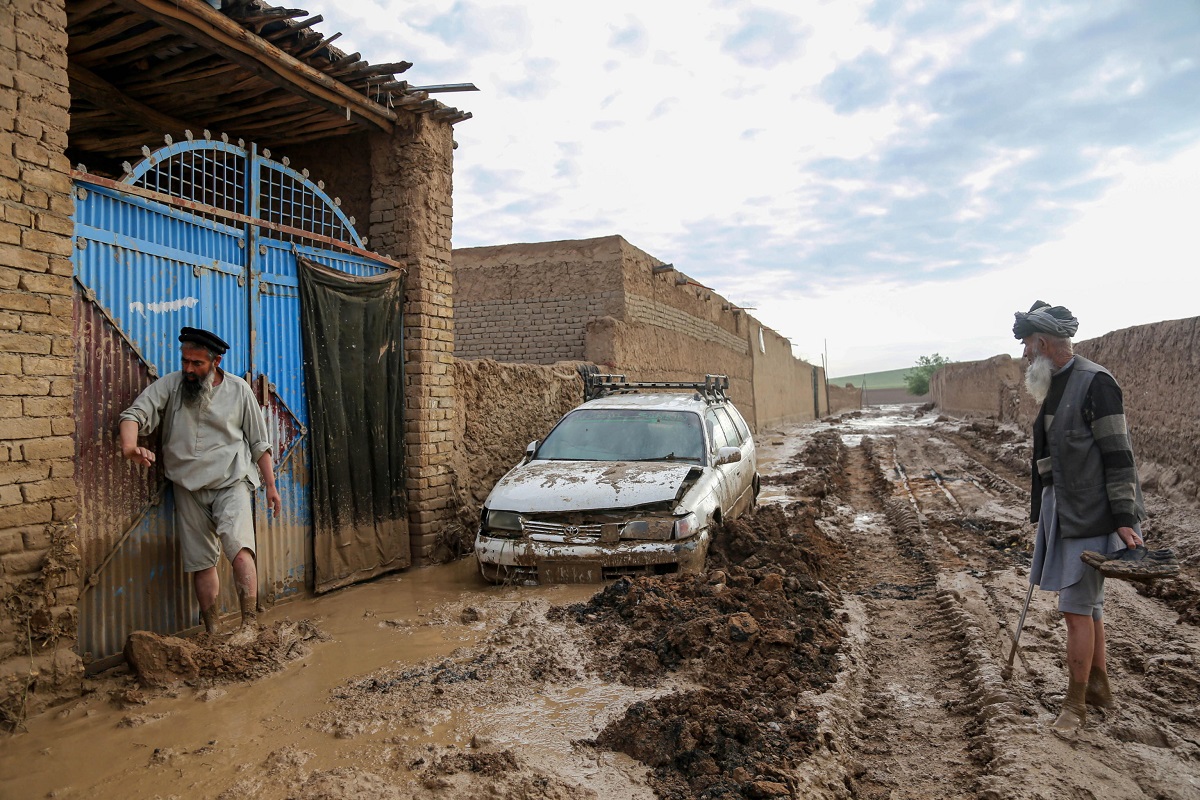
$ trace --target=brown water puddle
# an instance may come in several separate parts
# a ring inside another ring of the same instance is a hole
[[[330,707],[330,689],[386,665],[402,666],[440,657],[480,639],[488,622],[523,601],[539,597],[557,605],[585,600],[595,592],[595,586],[491,587],[479,578],[472,558],[448,565],[418,569],[316,598],[281,605],[262,616],[265,625],[286,618],[310,618],[334,640],[314,645],[312,654],[255,683],[222,685],[206,703],[200,691],[184,686],[173,696],[155,696],[145,705],[124,711],[108,701],[111,682],[99,681],[99,690],[72,705],[29,720],[27,732],[4,740],[0,762],[0,798],[37,798],[215,797],[234,783],[258,771],[268,755],[288,745],[315,755],[304,765],[309,772],[347,766],[373,768],[362,761],[369,752],[381,763],[392,757],[388,742],[462,746],[481,731],[495,739],[556,749],[566,764],[580,760],[568,743],[597,729],[608,708],[624,708],[632,700],[627,691],[600,684],[580,685],[540,703],[521,703],[510,708],[476,709],[489,720],[431,710],[430,723],[413,730],[392,730],[343,740],[306,726],[311,717]],[[483,621],[465,624],[459,619],[463,607],[483,609]],[[574,764],[581,780],[597,765]],[[134,727],[119,726],[127,718],[141,723]],[[254,796],[275,797],[269,789]]]

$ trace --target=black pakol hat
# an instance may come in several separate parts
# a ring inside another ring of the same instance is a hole
[[[182,343],[194,344],[209,349],[215,356],[221,356],[229,350],[229,344],[213,333],[205,330],[191,327],[182,327],[178,339]]]

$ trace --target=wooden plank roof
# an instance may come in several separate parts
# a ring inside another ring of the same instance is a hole
[[[114,160],[136,156],[142,145],[156,143],[163,134],[208,129],[274,147],[371,129],[389,131],[406,114],[427,114],[453,124],[472,115],[440,102],[396,77],[412,66],[408,61],[374,64],[332,45],[342,34],[325,35],[313,28],[323,19],[301,9],[274,7],[261,0],[219,0],[220,11],[203,0],[67,0],[71,118],[69,154],[74,158]]]

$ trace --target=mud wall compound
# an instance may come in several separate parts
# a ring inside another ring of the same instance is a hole
[[[820,410],[827,407],[824,370],[792,357],[790,340],[778,333],[751,321],[749,352],[751,356],[755,415],[763,427],[780,424],[814,419],[822,415]]]
[[[814,408],[811,365],[792,358],[786,340],[720,296],[616,236],[598,239],[462,249],[454,251],[456,355],[465,358],[493,358],[500,361],[546,363],[580,358],[635,380],[692,380],[709,372],[729,375],[731,397],[748,422],[757,429],[796,419],[812,418],[826,411],[823,384]],[[771,349],[756,360],[751,348],[759,346],[759,330]]]
[[[829,405],[827,413],[834,414],[849,410],[856,410],[862,408],[863,404],[862,390],[848,383],[843,386],[828,385]]]
[[[551,365],[501,363],[491,359],[455,360],[454,375],[458,396],[454,435],[454,492],[459,511],[458,521],[462,535],[469,539],[475,533],[479,510],[494,484],[522,458],[529,441],[542,440],[558,420],[583,400],[583,382],[577,368],[581,362],[563,362]]]
[[[542,364],[585,359],[585,332],[582,320],[622,315],[621,263],[623,258],[618,236],[580,242],[550,242],[533,244],[456,249],[453,254],[455,289],[455,354],[461,358],[491,358],[502,361]]]
[[[1166,494],[1193,493],[1200,482],[1200,458],[1195,447],[1200,438],[1200,316],[1123,329],[1075,344],[1075,352],[1108,368],[1122,385],[1130,433],[1146,487]],[[938,408],[958,416],[984,415],[1029,429],[1039,409],[1023,387],[1024,361],[1003,355],[982,361],[948,365],[934,374],[930,389]]]
[[[1026,425],[1031,424],[1037,412],[1037,406],[1023,387],[1024,362],[1004,354],[981,361],[953,363],[941,368],[930,379],[930,392],[937,407],[944,412],[961,416],[984,415],[1003,421]]]
[[[621,317],[593,321],[588,323],[586,358],[604,370],[618,371],[635,380],[693,381],[706,374],[725,374],[729,377],[731,399],[748,422],[757,426],[754,404],[753,367],[749,354],[745,313],[733,314],[728,301],[672,270],[653,271],[663,263],[618,237],[610,237],[618,242],[623,255],[621,275],[624,303]]]

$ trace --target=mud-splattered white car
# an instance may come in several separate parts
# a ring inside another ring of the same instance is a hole
[[[755,446],[748,426],[726,395],[727,377],[707,376],[705,383],[629,383],[612,376],[588,376],[589,396],[601,395],[565,415],[542,442],[530,442],[524,459],[499,481],[485,502],[474,549],[484,578],[494,582],[543,583],[597,582],[622,575],[702,570],[713,524],[742,514],[755,503],[759,488]]]

